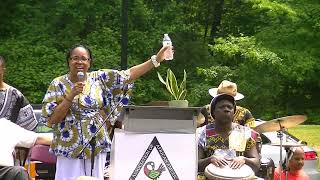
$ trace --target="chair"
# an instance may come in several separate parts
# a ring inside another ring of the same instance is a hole
[[[35,145],[35,146],[31,148],[29,156],[29,163],[27,164],[35,163],[35,168],[36,174],[35,179],[54,179],[55,173],[56,156],[48,152],[50,147],[46,145]]]

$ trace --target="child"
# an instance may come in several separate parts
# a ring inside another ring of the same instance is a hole
[[[309,180],[309,177],[302,169],[304,165],[304,151],[302,147],[293,147],[295,148],[290,148],[288,155],[289,162],[288,165],[288,180]],[[279,180],[280,178],[280,169],[279,167],[275,169],[274,176],[274,180]],[[282,179],[285,180],[286,175],[284,170],[282,170],[281,176],[282,174]]]

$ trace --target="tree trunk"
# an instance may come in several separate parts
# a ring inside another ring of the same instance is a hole
[[[210,43],[214,44],[214,40],[217,35],[219,26],[220,26],[221,22],[221,20],[223,12],[224,4],[224,0],[217,0],[216,2],[215,0],[214,7],[213,16],[213,20],[211,28],[210,37]]]
[[[207,7],[207,12],[205,16],[205,25],[204,38],[204,42],[208,41],[207,40],[207,37],[209,29],[209,23],[212,17],[212,11],[213,1],[211,0],[206,0],[204,3],[203,7]]]
[[[121,29],[121,68],[122,70],[126,70],[128,65],[127,58],[128,34],[128,6],[129,8],[128,0],[122,0],[122,13],[121,20],[122,24]]]

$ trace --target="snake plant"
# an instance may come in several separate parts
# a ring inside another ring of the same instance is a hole
[[[166,87],[166,88],[171,95],[173,100],[185,100],[186,94],[187,93],[186,86],[186,79],[187,75],[185,69],[184,72],[184,76],[182,81],[179,87],[177,81],[175,74],[174,76],[174,74],[169,67],[167,70],[167,73],[166,80],[163,79],[159,72],[157,72],[158,76],[159,79],[161,83],[163,83]]]

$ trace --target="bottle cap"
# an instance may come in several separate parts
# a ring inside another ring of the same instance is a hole
[[[171,40],[168,34],[164,34],[164,36],[163,40],[166,41],[171,41]]]

